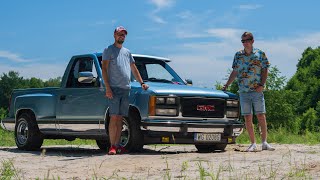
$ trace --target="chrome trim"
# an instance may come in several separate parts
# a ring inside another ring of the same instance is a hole
[[[14,131],[15,129],[15,119],[13,118],[6,118],[2,120],[1,123],[1,127],[6,130],[10,131]]]
[[[168,62],[172,61],[171,60],[167,58],[155,56],[146,55],[138,54],[132,54],[133,57],[136,57],[149,58],[161,60]]]
[[[232,120],[238,120],[238,118],[227,118],[226,115],[222,118],[205,118],[189,117],[183,117],[181,114],[181,112],[179,112],[179,116],[169,116],[171,117],[165,116],[149,116],[149,119],[152,120],[183,120],[181,121],[186,120],[223,120],[227,121]]]
[[[182,132],[182,129],[179,127],[169,127],[153,126],[147,126],[145,130],[145,127],[142,127],[143,130],[157,131],[174,132]],[[188,131],[186,131],[192,133],[196,132],[211,133],[223,133],[224,131],[224,129],[222,128],[188,128]]]

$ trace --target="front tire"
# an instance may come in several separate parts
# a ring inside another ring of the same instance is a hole
[[[140,152],[143,150],[144,140],[140,125],[141,120],[140,119],[139,115],[136,113],[131,111],[130,113],[129,111],[129,117],[123,119],[123,125],[120,142],[129,152]]]
[[[32,115],[28,113],[22,113],[18,118],[18,119],[15,126],[15,141],[18,148],[18,149],[30,151],[33,150],[39,150],[43,143],[43,137],[39,130],[38,125],[37,127],[36,121],[34,115]]]
[[[96,143],[100,150],[105,151],[107,151],[109,149],[110,145],[110,144],[109,140],[96,140]]]

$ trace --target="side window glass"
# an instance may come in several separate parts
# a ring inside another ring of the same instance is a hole
[[[69,75],[67,84],[67,88],[83,88],[98,87],[100,86],[96,69],[94,63],[93,59],[89,58],[76,59],[72,67]],[[81,83],[79,82],[80,72],[90,72],[92,73],[94,78],[93,79],[92,83]]]

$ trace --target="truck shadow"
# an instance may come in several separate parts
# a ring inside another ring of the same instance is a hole
[[[85,158],[95,156],[104,156],[108,155],[107,149],[106,151],[101,150],[97,148],[90,147],[64,146],[45,146],[40,149],[41,150],[31,151],[27,151],[21,150],[15,147],[0,147],[0,151],[6,151],[12,153],[21,154],[25,153],[32,154],[36,156],[53,156],[72,157],[77,159],[81,158]],[[186,149],[182,146],[181,147],[177,146],[171,147],[173,146],[166,146],[168,147],[154,148],[144,148],[142,152],[137,152],[131,153],[131,152],[123,154],[124,155],[154,155],[173,154],[196,153],[224,153],[225,151],[202,152],[199,152],[195,149],[190,148]]]

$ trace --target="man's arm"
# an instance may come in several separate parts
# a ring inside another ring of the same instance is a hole
[[[141,86],[144,90],[148,89],[149,86],[146,84],[145,85],[138,70],[135,64],[136,63],[132,63],[130,64],[131,70],[135,78],[141,85]]]
[[[263,85],[264,86],[266,82],[268,75],[268,68],[263,68],[261,71],[261,85]]]
[[[103,60],[102,63],[102,74],[104,82],[106,89],[106,95],[108,98],[112,98],[113,96],[112,97],[112,92],[110,88],[108,76],[108,72],[107,72],[109,64],[110,61],[108,60]]]
[[[229,85],[234,81],[237,76],[238,71],[237,73],[237,71],[233,70],[230,75],[227,82],[226,83],[222,89],[224,91],[226,91]]]
[[[257,92],[262,92],[264,88],[267,78],[268,74],[268,68],[263,68],[261,71],[261,81],[259,85],[256,89]]]

